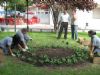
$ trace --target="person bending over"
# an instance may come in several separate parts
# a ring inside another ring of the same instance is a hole
[[[100,53],[100,38],[97,36],[95,31],[91,30],[87,32],[89,33],[88,34],[91,38],[91,45],[93,50],[92,50],[94,54],[96,54]]]
[[[16,32],[15,36],[16,34],[20,39],[23,44],[24,48],[27,49],[28,49],[27,43],[30,39],[31,40],[33,39],[27,34],[28,30],[25,28],[23,28],[17,32]]]
[[[9,55],[15,56],[12,51],[11,47],[13,38],[11,37],[6,37],[0,41],[0,50],[2,50],[5,55],[11,54]]]

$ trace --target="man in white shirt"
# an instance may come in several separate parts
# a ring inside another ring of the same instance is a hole
[[[60,39],[61,35],[63,31],[64,28],[64,39],[67,39],[67,34],[68,28],[68,24],[70,20],[70,17],[66,10],[64,10],[63,13],[62,12],[60,16],[59,14],[58,23],[58,24],[62,24],[60,26],[60,30],[59,30],[57,39]]]
[[[100,38],[97,36],[95,31],[91,30],[87,32],[89,33],[87,34],[91,37],[91,41],[93,48],[93,53],[100,53]]]

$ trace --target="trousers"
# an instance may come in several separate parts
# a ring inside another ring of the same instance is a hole
[[[78,39],[78,35],[77,28],[78,30],[78,25],[71,25],[71,35],[72,39],[77,40]]]
[[[58,38],[60,38],[62,34],[64,28],[64,39],[68,38],[67,37],[68,27],[68,22],[61,22],[60,30],[59,30],[58,34]]]

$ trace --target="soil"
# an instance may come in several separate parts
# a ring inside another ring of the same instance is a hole
[[[74,54],[74,50],[70,49],[59,48],[51,49],[53,48],[49,48],[45,49],[38,50],[34,53],[38,56],[39,54],[39,56],[42,55],[47,55],[52,58],[55,57],[61,57],[59,58],[64,57],[70,56]]]

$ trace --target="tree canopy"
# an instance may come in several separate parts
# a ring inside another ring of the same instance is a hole
[[[59,6],[60,8],[60,6],[65,8],[69,8],[74,9],[72,8],[77,8],[81,10],[87,10],[88,11],[94,9],[97,5],[98,4],[93,1],[95,0],[35,0],[37,4],[38,3],[42,3],[50,5],[55,5],[56,2]]]
[[[14,10],[15,8],[15,3],[16,5],[16,10],[21,11],[25,11],[27,6],[27,0],[0,0],[1,5],[3,6],[3,3],[6,2],[8,11],[10,8],[10,10]],[[32,4],[31,0],[28,0],[28,3],[29,5]]]
[[[28,1],[28,4],[31,5],[32,3],[41,4],[46,4],[50,6],[51,7],[52,6],[58,9],[61,9],[62,7],[65,8],[71,8],[69,9],[77,8],[81,10],[87,10],[88,11],[93,9],[96,8],[97,4],[97,3],[94,2],[94,0],[0,0],[0,4],[1,3],[5,1],[8,3],[10,8],[13,9],[14,9],[14,3],[16,3],[17,9],[17,10],[24,11],[26,7],[26,2]]]

